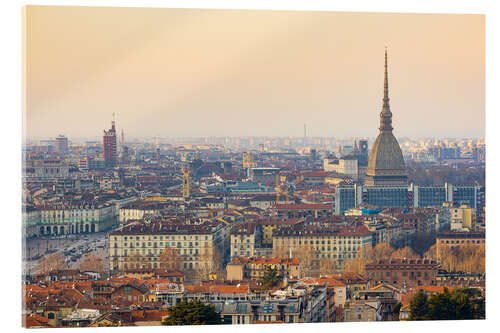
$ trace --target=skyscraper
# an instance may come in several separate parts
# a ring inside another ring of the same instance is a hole
[[[368,141],[366,140],[360,140],[359,143],[359,156],[358,160],[359,166],[367,166],[368,162]]]
[[[365,181],[365,185],[370,186],[407,186],[407,175],[404,160],[401,149],[397,141],[392,132],[392,115],[389,103],[389,97],[387,59],[387,49],[385,55],[384,88],[383,106],[380,115],[380,121],[379,134],[371,150],[368,163]]]
[[[105,164],[106,167],[112,167],[116,165],[117,157],[116,135],[115,122],[113,116],[112,126],[108,131],[104,130],[103,141],[103,148]]]
[[[67,137],[63,135],[59,135],[56,139],[56,151],[60,153],[64,153],[68,152],[68,141]]]

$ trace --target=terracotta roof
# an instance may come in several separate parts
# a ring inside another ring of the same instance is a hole
[[[306,209],[311,210],[320,209],[324,210],[324,209],[328,210],[332,210],[333,208],[334,207],[330,204],[277,204],[273,207],[279,210],[302,210]]]
[[[261,257],[236,257],[229,263],[232,264],[246,264],[244,263],[253,264],[274,265],[278,264],[291,265],[299,265],[300,263],[299,259],[297,258],[281,258]]]
[[[370,290],[374,291],[381,288],[386,288],[390,289],[394,291],[398,291],[401,289],[391,284],[387,283],[381,283],[377,285],[370,288]]]
[[[135,310],[133,311],[132,312],[132,321],[135,322],[141,321],[150,322],[156,321],[157,322],[161,322],[164,317],[168,315],[168,311],[156,310]]]
[[[225,285],[203,284],[201,285],[185,285],[184,288],[186,292],[193,293],[209,293],[230,294],[249,294],[249,285]]]
[[[422,290],[427,293],[441,293],[443,292],[445,287],[443,286],[418,286],[412,289],[416,292],[419,290]],[[446,287],[447,289],[451,291],[455,287]]]
[[[330,277],[319,277],[321,278],[317,278],[311,279],[317,284],[326,284],[330,287],[335,286],[340,286],[338,287],[346,286],[346,284],[334,278]]]
[[[307,177],[324,177],[328,176],[330,172],[326,171],[308,171],[306,172],[302,172],[302,176]]]
[[[27,328],[36,327],[55,327],[48,323],[48,319],[44,317],[37,314],[32,314],[24,316],[23,321],[23,326]]]

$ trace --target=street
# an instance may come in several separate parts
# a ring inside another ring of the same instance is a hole
[[[55,236],[48,236],[35,238],[26,240],[23,262],[25,272],[29,274],[33,274],[37,266],[39,260],[46,256],[52,254],[59,253],[65,258],[67,266],[71,269],[78,269],[85,255],[91,252],[99,258],[103,259],[106,265],[108,261],[108,257],[107,232],[100,232],[92,234],[78,234]]]

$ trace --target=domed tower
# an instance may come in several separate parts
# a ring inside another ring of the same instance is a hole
[[[396,139],[393,134],[392,119],[392,114],[390,110],[388,92],[387,48],[385,54],[384,91],[383,106],[380,115],[380,132],[370,152],[366,174],[365,183],[366,186],[407,186],[407,174],[404,160],[401,149]]]

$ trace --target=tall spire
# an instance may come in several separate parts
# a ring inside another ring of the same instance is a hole
[[[387,47],[385,47],[385,57],[384,76],[384,96],[383,100],[384,102],[384,106],[390,107],[389,106],[389,99],[388,95],[389,91],[388,84],[388,74],[387,55]]]
[[[381,132],[386,131],[392,131],[393,127],[392,126],[392,114],[390,110],[389,99],[388,75],[387,52],[387,46],[385,49],[385,54],[384,77],[384,90],[383,105],[382,110],[380,114],[380,126],[379,128]]]

